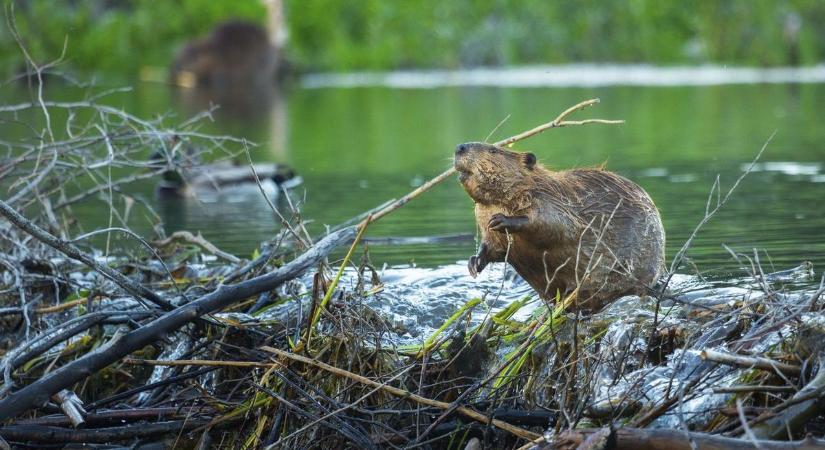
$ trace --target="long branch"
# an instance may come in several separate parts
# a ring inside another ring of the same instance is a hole
[[[558,115],[554,120],[538,126],[534,128],[494,143],[497,146],[508,146],[514,143],[541,133],[549,129],[567,126],[582,125],[598,123],[603,124],[620,124],[625,122],[621,120],[590,119],[579,121],[565,121],[564,119],[571,114],[578,111],[600,102],[600,99],[591,99],[579,103],[567,109]],[[455,168],[451,167],[404,196],[384,207],[366,219],[361,223],[370,223],[378,220],[388,214],[392,212],[451,176],[457,172]]]
[[[151,322],[109,342],[104,346],[56,370],[0,400],[0,420],[8,419],[45,403],[51,395],[80,381],[129,354],[157,340],[159,336],[174,331],[204,315],[212,313],[261,292],[274,289],[285,281],[295,278],[317,263],[336,247],[352,238],[355,232],[355,227],[348,227],[327,236],[297,258],[273,272],[233,285],[225,285],[206,295],[161,316]]]

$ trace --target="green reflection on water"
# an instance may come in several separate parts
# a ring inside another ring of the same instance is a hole
[[[750,254],[754,247],[766,250],[760,258],[767,267],[785,268],[804,260],[825,263],[825,211],[821,200],[825,191],[822,162],[825,130],[818,124],[825,111],[825,85],[752,85],[698,87],[622,87],[591,89],[528,88],[449,88],[401,90],[385,88],[315,89],[287,88],[285,92],[257,93],[245,99],[233,98],[202,131],[242,136],[262,144],[255,152],[255,159],[290,163],[306,181],[297,191],[304,218],[312,220],[311,230],[316,233],[408,191],[450,165],[453,147],[464,140],[483,140],[504,117],[510,117],[490,140],[499,139],[552,119],[559,111],[583,99],[600,96],[602,104],[577,116],[626,119],[622,126],[591,126],[554,130],[519,144],[515,148],[535,152],[548,167],[563,168],[606,163],[609,168],[632,178],[648,190],[661,209],[668,235],[668,257],[672,257],[704,214],[708,191],[718,173],[726,191],[773,131],[778,131],[762,160],[793,162],[784,169],[753,172],[721,213],[700,234],[689,254],[700,270],[736,268],[722,244]],[[264,202],[255,196],[232,203],[205,204],[154,199],[151,183],[132,186],[132,193],[148,199],[162,216],[169,232],[179,229],[199,231],[219,246],[246,257],[278,228]],[[475,232],[471,203],[455,180],[451,180],[377,223],[368,234],[372,236],[419,236]],[[108,101],[144,118],[173,111],[183,119],[208,106],[209,101],[189,93],[173,93],[161,85],[141,85],[133,92],[114,96]],[[447,245],[373,246],[370,250],[374,263],[435,265],[464,260],[473,250],[473,241]],[[97,200],[74,209],[88,229],[106,224],[109,212]],[[53,99],[77,98],[78,91],[53,85],[46,92]],[[151,228],[143,214],[133,214],[133,228],[147,234]],[[3,101],[21,101],[27,93],[6,87]]]

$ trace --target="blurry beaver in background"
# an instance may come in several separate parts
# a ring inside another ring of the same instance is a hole
[[[252,88],[273,84],[276,77],[278,55],[275,48],[270,42],[266,29],[256,24],[242,21],[230,21],[217,26],[207,37],[191,41],[178,52],[171,67],[170,78],[174,84],[185,87],[231,88],[235,87]]]
[[[658,210],[646,192],[636,184],[618,175],[599,168],[576,169],[556,172],[543,167],[532,153],[515,152],[484,143],[467,143],[456,146],[455,163],[461,184],[475,203],[476,221],[481,230],[481,244],[477,255],[471,257],[468,264],[471,275],[476,276],[489,263],[507,261],[544,298],[554,300],[559,293],[561,297],[579,287],[576,308],[597,310],[618,297],[631,294],[643,295],[663,271],[665,236]]]

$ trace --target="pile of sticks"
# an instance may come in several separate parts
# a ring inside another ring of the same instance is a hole
[[[451,168],[407,195],[361,215],[357,221],[313,240],[305,229],[297,206],[289,203],[290,215],[271,205],[283,228],[254,260],[243,260],[188,232],[144,238],[127,227],[128,216],[141,200],[128,194],[128,185],[187,163],[170,157],[163,168],[141,164],[149,150],[169,146],[171,136],[191,142],[202,152],[232,157],[249,152],[246,140],[198,133],[195,119],[169,131],[161,119],[147,121],[101,103],[102,95],[75,102],[50,102],[39,96],[35,102],[0,107],[0,114],[43,124],[36,140],[10,143],[0,168],[4,200],[0,200],[0,318],[3,322],[0,403],[0,445],[36,448],[53,443],[188,446],[199,448],[456,447],[482,442],[495,448],[638,448],[684,448],[694,442],[701,448],[824,448],[821,441],[774,442],[798,435],[821,414],[825,374],[816,344],[798,359],[743,353],[722,353],[708,344],[701,369],[663,397],[633,409],[621,405],[596,414],[592,374],[602,363],[596,350],[598,331],[581,340],[588,327],[575,316],[569,342],[553,328],[565,320],[563,299],[527,323],[514,323],[508,309],[472,331],[456,327],[449,335],[433,336],[417,349],[395,348],[389,323],[359,300],[365,293],[338,287],[369,225],[396,210],[455,173]],[[698,393],[718,367],[745,368],[752,383],[718,393],[737,396],[735,414],[724,410],[700,432],[643,428],[678,409],[685,398]],[[819,308],[820,288],[804,306],[781,304],[745,334],[750,338],[774,331]],[[496,143],[505,147],[554,127],[621,122],[596,119],[569,122],[568,115],[599,102],[590,99],[565,110],[553,121]],[[82,202],[103,202],[109,213],[109,226],[82,234],[71,209]],[[644,331],[651,352],[665,353],[663,326],[658,317],[664,294],[655,302],[656,318]],[[726,313],[738,327],[760,321],[749,303]],[[135,242],[133,254],[111,256],[110,243],[119,235]],[[334,271],[327,258],[336,248],[350,246]],[[494,357],[496,346],[515,345],[504,359]],[[474,308],[470,305],[447,323],[460,323]],[[483,374],[472,368],[482,357],[491,363]],[[78,111],[92,111],[89,122],[77,123]],[[662,363],[647,355],[637,365],[645,367]],[[57,114],[66,120],[65,131],[55,131]],[[106,238],[98,247],[83,244],[94,238]],[[686,337],[679,342],[687,348],[697,341]],[[633,427],[617,428],[619,420],[628,421]],[[607,428],[582,428],[584,421]],[[762,276],[766,295],[775,295]],[[780,319],[779,308],[793,311]],[[212,254],[221,261],[204,264]],[[133,173],[118,177],[123,168]]]

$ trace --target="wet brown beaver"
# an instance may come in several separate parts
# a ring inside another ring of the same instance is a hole
[[[554,299],[572,291],[578,286],[577,308],[595,310],[622,295],[645,293],[663,271],[665,236],[658,210],[649,196],[641,187],[626,178],[599,168],[550,171],[538,163],[534,154],[511,151],[485,143],[467,143],[458,145],[455,152],[455,167],[459,173],[459,180],[474,202],[477,223],[481,230],[481,243],[477,255],[471,257],[468,264],[471,275],[476,276],[489,262],[508,262],[543,298]]]
[[[176,84],[189,87],[236,88],[252,88],[274,83],[277,66],[276,50],[270,43],[267,31],[257,24],[241,21],[230,21],[217,25],[208,37],[192,40],[178,52],[170,70],[170,78]]]

